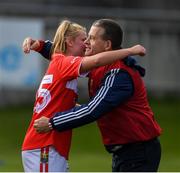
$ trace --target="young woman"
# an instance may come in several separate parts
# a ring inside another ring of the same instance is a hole
[[[57,30],[53,41],[53,45],[51,51],[52,56],[47,70],[42,80],[36,95],[36,97],[32,119],[25,137],[22,148],[22,157],[24,169],[25,172],[63,172],[67,171],[67,161],[70,148],[72,132],[71,130],[60,133],[55,131],[52,131],[48,133],[40,134],[36,132],[33,126],[35,120],[45,115],[49,118],[55,113],[67,110],[75,106],[77,95],[77,78],[81,75],[97,67],[112,63],[117,60],[124,58],[130,55],[139,54],[145,54],[145,49],[139,45],[130,48],[106,52],[87,57],[83,57],[85,52],[86,46],[84,41],[86,40],[86,32],[85,28],[75,23],[65,20],[60,25]],[[24,42],[23,47],[24,52],[29,53],[30,48],[28,43]],[[107,48],[111,42],[107,41]]]

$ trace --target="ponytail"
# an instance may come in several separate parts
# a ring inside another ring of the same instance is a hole
[[[85,31],[86,33],[86,29],[80,25],[76,23],[73,23],[68,20],[65,20],[61,22],[57,30],[53,40],[53,45],[51,50],[51,54],[56,53],[64,53],[62,54],[66,53],[67,48],[66,45],[66,38],[68,37],[72,37],[72,39],[74,39],[78,36],[80,31]]]
[[[54,37],[53,44],[51,52],[54,53],[65,53],[66,49],[65,40],[65,36],[66,32],[68,29],[71,23],[70,21],[66,20],[64,20],[59,26]]]

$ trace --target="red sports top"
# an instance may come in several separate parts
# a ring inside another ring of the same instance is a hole
[[[125,65],[123,61],[119,61],[111,65],[97,68],[92,71],[89,75],[89,89],[90,96],[94,96],[96,92],[100,85],[101,81],[105,74],[112,69],[116,68],[125,70],[131,76],[134,87],[134,93],[132,97],[119,106],[108,113],[97,121],[99,127],[101,131],[102,138],[105,145],[121,144],[125,144],[134,142],[139,141],[145,141],[151,139],[160,135],[161,131],[160,127],[155,120],[153,113],[148,103],[146,91],[144,84],[139,72]]]
[[[45,75],[42,80],[36,95],[36,98],[34,106],[34,110],[31,122],[28,129],[23,143],[22,150],[30,150],[44,147],[49,145],[53,145],[61,155],[68,159],[69,150],[70,150],[72,131],[70,130],[63,132],[52,131],[48,133],[40,134],[36,132],[33,126],[35,120],[43,116],[49,117],[53,116],[54,113],[64,111],[69,109],[75,106],[76,101],[77,97],[77,78],[79,75],[79,69],[81,64],[82,58],[78,57],[69,56],[67,57],[61,54],[54,54],[47,70]]]

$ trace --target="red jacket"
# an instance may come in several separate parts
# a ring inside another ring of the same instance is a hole
[[[122,104],[121,104],[116,108],[102,117],[98,121],[98,125],[101,131],[102,138],[105,145],[119,144],[123,144],[130,143],[138,141],[145,141],[151,139],[160,135],[161,133],[161,128],[155,120],[154,115],[149,105],[147,98],[147,94],[145,86],[143,81],[138,71],[131,68],[125,65],[123,61],[119,61],[111,65],[98,68],[92,71],[89,76],[89,90],[90,96],[94,96],[99,87],[101,81],[105,74],[112,69],[118,68],[126,71],[131,76],[134,87],[134,91],[133,96]]]

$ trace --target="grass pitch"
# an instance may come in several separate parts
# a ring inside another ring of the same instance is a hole
[[[24,106],[1,108],[0,111],[0,117],[1,121],[0,130],[0,172],[19,172],[23,171],[21,160],[21,147],[23,139],[31,117],[32,111],[32,105],[28,106]],[[96,123],[94,123],[75,129],[73,134],[73,138],[69,164],[70,164],[70,171],[77,172],[106,172],[111,171],[111,155],[106,152],[101,142],[99,131],[97,128]],[[163,133],[160,138],[162,146],[162,157],[160,166],[159,171],[166,172],[180,172],[180,148],[179,150],[180,142],[179,138],[180,126],[180,100],[169,99],[163,100],[157,100],[153,99],[150,102],[154,112],[155,112],[155,117],[163,129]]]

